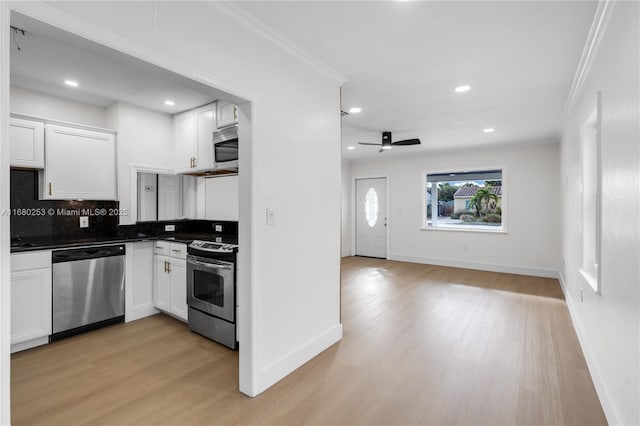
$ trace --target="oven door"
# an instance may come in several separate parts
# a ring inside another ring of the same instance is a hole
[[[190,307],[231,322],[235,321],[234,279],[235,269],[234,263],[188,255],[187,260],[187,302]]]

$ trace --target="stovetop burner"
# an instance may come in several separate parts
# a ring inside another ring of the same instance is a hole
[[[231,244],[223,242],[213,242],[198,240],[194,240],[189,246],[189,248],[198,250],[199,251],[204,251],[214,253],[232,253],[236,252],[238,248],[238,244]]]

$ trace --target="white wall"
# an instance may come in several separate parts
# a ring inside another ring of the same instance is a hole
[[[209,220],[214,220],[239,221],[239,177],[235,175],[233,176],[222,176],[205,178],[205,218]]]
[[[558,144],[549,143],[519,147],[500,147],[437,153],[385,160],[351,161],[351,175],[355,177],[382,176],[387,175],[389,179],[389,249],[388,258],[392,259],[543,276],[556,276],[559,263],[560,231],[559,180]],[[422,230],[422,204],[423,194],[422,175],[424,171],[466,170],[487,166],[503,166],[504,179],[503,184],[506,206],[503,210],[507,224],[507,233],[496,233],[441,230]]]
[[[120,216],[120,224],[132,224],[137,221],[132,210],[131,195],[132,185],[136,184],[135,176],[131,176],[131,165],[145,166],[151,169],[173,169],[173,154],[174,150],[173,137],[173,120],[171,115],[120,102],[111,105],[107,110],[107,126],[117,131],[117,181],[118,198],[121,210],[128,210],[130,214]]]
[[[352,186],[350,162],[343,159],[341,166],[342,180],[341,189],[342,193],[341,208],[342,215],[341,218],[341,252],[342,256],[347,256],[352,255],[352,242],[351,219],[351,196]]]
[[[639,2],[618,2],[615,6],[587,77],[564,126],[561,161],[561,176],[563,199],[563,244],[562,255],[567,265],[561,269],[567,299],[586,359],[609,424],[640,425],[640,367],[640,273],[639,269],[640,245],[639,157],[640,153],[639,108],[640,99],[639,74],[639,53],[640,49],[639,18]],[[579,128],[598,91],[602,93],[601,163],[602,185],[601,295],[595,294],[578,272],[581,262],[582,244],[580,207],[581,203],[580,139]],[[584,289],[584,302],[580,300],[580,289]]]
[[[34,91],[12,86],[10,89],[10,102],[11,112],[18,113],[91,126],[107,128],[107,116],[106,109],[101,107],[69,100]]]
[[[240,159],[240,190],[250,193],[245,197],[241,196],[241,216],[246,213],[247,220],[240,223],[240,241],[251,264],[240,271],[239,278],[247,279],[238,293],[246,316],[240,326],[241,339],[240,360],[240,387],[246,394],[257,394],[339,339],[342,334],[339,318],[340,206],[340,115],[339,82],[261,35],[226,12],[228,6],[212,2],[52,2],[49,10],[31,11],[43,19],[65,25],[59,13],[63,10],[81,20],[70,24],[77,33],[107,31],[111,33],[94,37],[142,57],[146,47],[155,49],[154,58],[176,69],[185,68],[202,80],[215,81],[217,86],[252,101],[251,109],[241,107],[241,116],[252,121],[252,137],[244,142],[251,145],[251,155]],[[265,211],[268,206],[276,210],[277,225],[266,226]],[[14,6],[25,12],[34,6],[17,2]]]

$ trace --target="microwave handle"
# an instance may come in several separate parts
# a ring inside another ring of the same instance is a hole
[[[232,265],[222,265],[218,264],[201,262],[196,260],[190,259],[187,261],[192,264],[209,268],[214,269],[225,269],[232,270]]]

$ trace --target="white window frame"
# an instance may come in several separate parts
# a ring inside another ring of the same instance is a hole
[[[421,215],[419,229],[426,231],[434,231],[473,232],[488,233],[507,234],[508,196],[507,167],[503,165],[466,166],[456,166],[440,169],[427,169],[420,174],[420,183]],[[464,225],[458,226],[453,225],[449,226],[430,226],[427,217],[427,208],[426,195],[427,175],[432,174],[441,174],[463,172],[485,171],[486,170],[501,170],[502,174],[501,202],[502,224],[500,227],[494,226]]]
[[[581,227],[581,245],[582,249],[580,261],[579,273],[596,294],[601,294],[601,211],[602,207],[601,198],[602,188],[601,165],[601,92],[597,92],[596,97],[588,109],[580,126],[580,175]],[[592,153],[595,157],[591,166],[595,175],[595,187],[595,192],[592,205],[586,206],[585,192],[586,180],[590,178],[586,176],[587,165],[585,156],[587,151],[585,145],[589,143],[595,143],[595,149]],[[588,207],[595,208],[595,217],[593,223],[587,223],[584,213]],[[594,251],[594,268],[587,267],[587,251]],[[585,231],[587,226],[594,227],[589,234]],[[588,235],[592,235],[595,239],[587,241]],[[587,246],[594,243],[593,247]]]

